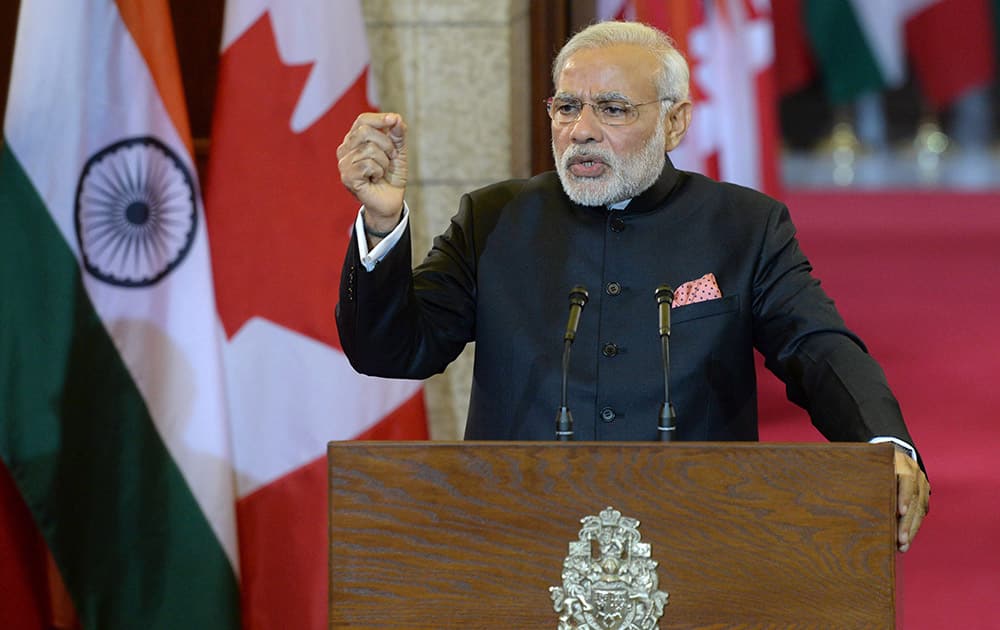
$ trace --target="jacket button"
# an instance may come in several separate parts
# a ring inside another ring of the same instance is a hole
[[[616,412],[610,407],[604,407],[600,412],[600,416],[602,421],[609,423],[614,421],[616,417]]]
[[[602,349],[602,354],[606,357],[613,357],[617,355],[619,350],[618,346],[613,343],[605,343]]]
[[[618,217],[615,217],[610,220],[610,229],[614,232],[619,233],[625,230],[626,224],[622,218]]]
[[[620,294],[622,290],[622,288],[620,284],[616,282],[611,282],[606,285],[606,293],[611,296],[616,296]]]

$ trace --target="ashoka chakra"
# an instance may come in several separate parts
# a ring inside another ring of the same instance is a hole
[[[190,249],[197,227],[196,193],[191,172],[171,149],[154,137],[137,137],[119,141],[103,149],[90,158],[84,166],[77,189],[75,215],[76,231],[84,266],[90,274],[110,284],[126,287],[139,287],[155,284],[179,264]]]

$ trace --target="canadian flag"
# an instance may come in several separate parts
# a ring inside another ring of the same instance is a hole
[[[666,2],[659,0],[602,0],[598,8],[602,19],[634,19],[655,26],[670,35],[687,59],[691,69],[692,98],[695,104],[691,126],[684,141],[670,155],[676,167],[776,194],[779,187],[777,157],[779,133],[777,119],[773,29],[770,0],[681,0]]]
[[[420,383],[363,377],[354,372],[341,351],[334,318],[340,271],[358,204],[341,186],[334,152],[357,115],[371,108],[368,92],[368,51],[360,2],[229,0],[226,5],[219,79],[205,198],[219,313],[226,335],[225,357],[233,430],[244,628],[318,628],[327,625],[327,522],[326,443],[336,439],[426,439],[427,426]]]

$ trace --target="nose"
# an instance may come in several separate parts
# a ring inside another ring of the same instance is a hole
[[[571,124],[570,137],[572,141],[577,144],[582,144],[592,142],[600,142],[603,138],[603,128],[599,120],[593,107],[586,103],[582,108],[579,119]]]

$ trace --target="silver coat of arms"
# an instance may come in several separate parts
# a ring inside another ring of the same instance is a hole
[[[639,521],[623,515],[617,510],[609,506],[597,516],[587,516],[581,519],[583,526],[579,533],[579,540],[569,542],[569,554],[564,561],[562,574],[563,586],[549,588],[555,611],[560,613],[558,630],[653,630],[668,600],[668,593],[658,590],[657,562],[651,559],[650,543],[640,542]]]

